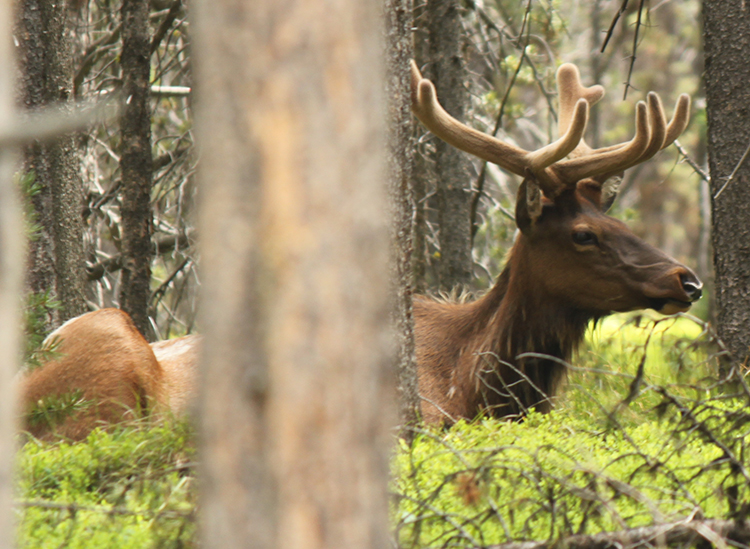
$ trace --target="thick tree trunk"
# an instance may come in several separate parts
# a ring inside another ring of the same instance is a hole
[[[122,65],[124,102],[121,123],[122,142],[121,171],[122,175],[121,240],[123,259],[119,297],[120,308],[129,313],[138,328],[148,340],[154,336],[148,314],[153,247],[151,243],[152,227],[151,197],[152,179],[152,161],[149,92],[150,86],[150,49],[149,4],[148,0],[124,0],[122,7],[122,32],[123,38]]]
[[[22,238],[22,223],[17,191],[13,176],[17,167],[13,153],[7,150],[0,150],[0,328],[0,409],[0,547],[11,549],[15,546],[13,495],[15,481],[13,473],[14,466],[18,412],[16,408],[16,379],[20,364],[20,309],[19,295],[22,289],[24,252]],[[0,125],[14,119],[15,85],[12,8],[12,3],[4,2],[0,4],[0,65]]]
[[[711,178],[712,208],[712,240],[714,253],[717,332],[737,361],[745,361],[750,352],[750,257],[750,160],[740,161],[750,146],[750,61],[750,6],[746,6],[744,0],[703,0],[705,51],[705,70],[708,128],[708,153]]]
[[[373,2],[274,0],[204,0],[195,4],[197,98],[196,127],[201,148],[201,224],[203,279],[204,372],[201,420],[202,537],[204,546],[226,549],[242,547],[386,547],[388,543],[386,495],[388,431],[392,424],[393,362],[388,301],[388,237],[385,196],[382,36],[380,6]]]
[[[52,142],[36,143],[26,148],[24,170],[35,172],[35,181],[42,190],[31,199],[41,232],[30,243],[27,284],[30,291],[38,293],[50,290],[61,303],[60,313],[50,320],[50,328],[85,311],[84,284],[85,280],[83,240],[83,187],[80,175],[77,142],[75,136],[65,136]],[[69,101],[72,91],[72,63],[73,45],[72,16],[65,2],[44,2],[36,0],[24,0],[19,8],[18,36],[24,105],[31,110],[55,104],[63,108]]]
[[[413,171],[413,132],[410,95],[410,75],[409,64],[413,56],[411,29],[413,25],[411,0],[385,0],[387,46],[386,55],[387,68],[386,95],[389,101],[389,195],[392,223],[392,300],[392,311],[399,352],[398,360],[400,405],[403,436],[411,440],[410,426],[416,424],[419,406],[412,310],[413,280],[412,264],[414,227],[414,205],[412,185]]]
[[[458,285],[469,284],[472,278],[471,227],[470,211],[471,199],[469,160],[465,154],[435,137],[435,161],[437,223],[439,227],[440,258],[438,264],[438,280],[440,289],[449,290]],[[426,3],[425,23],[428,36],[428,58],[420,61],[425,64],[425,75],[434,82],[441,103],[448,113],[461,121],[465,120],[469,100],[462,51],[464,36],[459,9],[460,3],[456,0],[437,0]]]

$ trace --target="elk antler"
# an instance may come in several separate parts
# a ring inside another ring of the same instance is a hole
[[[648,94],[647,104],[640,102],[636,105],[635,134],[630,141],[613,146],[592,150],[582,139],[588,117],[588,108],[604,96],[604,88],[598,85],[587,88],[581,84],[578,70],[573,64],[564,64],[559,68],[557,77],[560,100],[559,131],[560,139],[536,151],[530,152],[464,125],[449,115],[438,102],[434,85],[422,76],[413,60],[411,64],[412,82],[412,109],[421,122],[436,135],[453,146],[496,164],[513,173],[526,177],[531,171],[546,196],[553,198],[565,188],[573,186],[580,180],[590,178],[602,181],[652,157],[657,152],[673,142],[684,130],[688,122],[690,101],[686,93],[679,97],[671,123],[667,125],[660,100],[654,92]],[[571,158],[563,160],[569,154]]]
[[[672,121],[667,125],[661,102],[657,94],[650,92],[647,97],[647,107],[640,101],[636,107],[636,133],[631,141],[616,145],[593,150],[582,140],[578,147],[571,153],[572,159],[558,163],[558,167],[564,180],[573,182],[588,177],[603,181],[635,165],[646,161],[675,140],[684,130],[689,119],[690,97],[683,93],[678,99]],[[587,98],[600,90],[603,96],[604,90],[599,85],[588,89],[582,86],[577,68],[571,64],[564,64],[558,70],[558,86],[560,101],[559,131],[564,132],[566,128],[570,106],[581,97]],[[643,119],[644,107],[648,115]]]
[[[513,173],[525,177],[528,169],[536,176],[545,194],[553,195],[559,184],[552,173],[547,172],[548,167],[568,155],[577,146],[581,139],[586,126],[588,115],[588,104],[586,100],[579,100],[571,110],[570,121],[566,130],[558,140],[536,151],[530,152],[478,131],[461,123],[447,113],[438,102],[435,88],[431,81],[423,78],[415,62],[411,60],[412,83],[411,87],[413,111],[423,124],[441,139],[458,148],[485,160],[492,162]]]

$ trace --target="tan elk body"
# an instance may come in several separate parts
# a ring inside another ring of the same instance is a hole
[[[51,359],[42,366],[33,370],[21,380],[20,388],[26,431],[38,438],[48,438],[53,435],[76,440],[84,438],[98,425],[113,424],[153,412],[168,412],[182,416],[190,410],[197,388],[197,362],[201,337],[196,335],[167,340],[149,345],[127,314],[120,310],[110,308],[87,313],[68,321],[48,337],[48,341],[55,341]],[[44,417],[43,412],[55,399],[65,402],[67,395],[77,396],[83,407],[60,417]]]
[[[636,107],[635,136],[628,142],[592,151],[583,140],[590,105],[599,100],[605,91],[600,86],[582,87],[576,66],[565,64],[558,71],[560,139],[536,151],[526,151],[459,123],[440,107],[433,85],[412,65],[412,104],[414,113],[435,135],[449,143],[524,178],[518,192],[515,220],[520,231],[504,269],[493,287],[479,300],[467,303],[449,302],[423,297],[414,298],[414,313],[418,376],[424,421],[433,424],[447,424],[482,413],[499,417],[520,416],[532,407],[548,410],[571,357],[590,322],[613,312],[652,308],[667,315],[686,310],[700,296],[702,284],[691,270],[635,236],[624,224],[605,214],[615,197],[621,172],[648,159],[680,136],[688,121],[689,97],[680,96],[671,122],[667,124],[659,98],[652,93]],[[70,353],[27,376],[22,397],[27,407],[51,392],[77,387],[98,404],[93,414],[71,417],[56,432],[75,438],[89,431],[98,419],[107,422],[125,418],[125,410],[145,405],[181,413],[188,409],[196,391],[198,335],[148,345],[125,317],[104,309],[75,319],[61,328],[58,335],[72,341],[63,345]],[[91,341],[101,318],[112,343],[92,349]]]

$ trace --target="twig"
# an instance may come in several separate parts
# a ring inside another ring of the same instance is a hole
[[[714,196],[714,200],[718,199],[718,198],[723,192],[734,178],[736,174],[742,166],[750,153],[750,142],[747,147],[741,158],[725,182],[719,190]]]
[[[175,0],[175,1],[170,8],[165,18],[155,33],[151,43],[150,51],[152,55],[159,46],[167,32],[174,22],[182,7],[182,0]]]
[[[632,52],[630,59],[630,63],[623,96],[623,100],[627,100],[627,93],[631,86],[630,83],[637,55],[637,49],[640,27],[641,27],[642,11],[644,6],[645,0],[640,0],[637,17],[636,25],[634,33]]]
[[[616,532],[587,535],[572,535],[559,540],[540,542],[516,542],[489,546],[485,549],[550,549],[554,547],[565,547],[569,549],[619,549],[625,547],[629,549],[650,548],[657,546],[698,546],[701,539],[714,543],[720,540],[731,540],[732,542],[746,544],[750,541],[750,521],[716,520],[692,520],[638,528]]]
[[[600,50],[600,53],[604,53],[605,50],[614,32],[614,29],[621,16],[626,12],[627,6],[629,0],[624,0],[619,9],[616,13],[614,17],[606,34],[604,41]]]
[[[687,152],[677,140],[675,140],[674,144],[678,151],[682,156],[686,162],[705,182],[710,184],[710,175],[704,170],[689,156]]]
[[[21,146],[35,140],[48,140],[67,134],[82,130],[96,123],[115,117],[117,109],[117,100],[119,93],[112,98],[89,105],[80,106],[70,111],[62,109],[57,106],[41,109],[32,114],[7,121],[0,132],[0,148]]]
[[[109,515],[140,516],[151,518],[194,518],[195,511],[165,510],[156,512],[152,511],[136,511],[121,507],[87,506],[71,503],[63,503],[51,502],[40,500],[16,501],[14,506],[28,508],[32,507],[57,510],[67,510],[72,513],[82,511],[95,512]]]
[[[522,53],[515,71],[507,87],[501,102],[492,135],[496,136],[502,124],[502,120],[508,99],[526,57],[525,53],[530,41],[530,31],[531,25],[530,21],[531,1],[528,1],[519,37],[523,36],[524,30],[526,30],[526,40],[521,50]],[[476,218],[478,204],[484,191],[484,186],[486,178],[487,163],[484,161],[482,166],[472,198],[470,208],[471,237],[474,238],[478,229]]]

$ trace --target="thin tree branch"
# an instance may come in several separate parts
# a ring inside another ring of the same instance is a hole
[[[151,49],[150,51],[152,55],[157,49],[166,35],[168,30],[169,30],[182,9],[182,0],[175,0],[161,24],[155,33],[151,43]]]
[[[62,135],[82,130],[96,123],[117,117],[117,95],[104,101],[100,101],[92,105],[83,105],[70,111],[56,107],[44,108],[26,116],[19,116],[12,120],[7,121],[0,130],[0,148],[21,146],[35,140],[46,140],[53,139]]]
[[[718,198],[733,180],[736,174],[743,165],[747,158],[750,153],[750,142],[745,151],[737,164],[725,182],[719,190],[714,196],[714,200],[718,199]]]
[[[517,66],[505,91],[496,120],[492,135],[496,136],[502,124],[502,120],[508,99],[520,71],[526,58],[525,53],[530,41],[530,32],[531,24],[530,20],[531,0],[529,0],[525,12],[519,37],[523,36],[524,30],[526,30],[526,41],[521,49],[522,53]],[[486,162],[483,162],[476,186],[473,190],[473,194],[470,209],[470,213],[471,233],[472,241],[478,229],[476,220],[478,204],[484,191],[484,186],[486,178]]]
[[[627,100],[627,93],[631,86],[630,83],[637,55],[637,49],[640,27],[641,27],[642,13],[643,7],[644,9],[645,0],[640,0],[633,42],[632,53],[630,57],[630,63],[624,91],[623,100]]]
[[[687,152],[677,140],[674,143],[674,144],[678,151],[685,161],[705,182],[710,184],[711,179],[709,174],[702,168],[689,156]]]
[[[627,6],[629,0],[623,0],[623,1],[619,9],[616,13],[605,36],[602,46],[599,52],[603,54],[610,40],[614,33],[614,29],[621,16],[626,12]]]
[[[569,549],[626,549],[652,548],[656,546],[697,546],[703,539],[714,545],[720,545],[728,540],[737,544],[747,545],[750,541],[750,521],[714,520],[691,520],[646,527],[636,528],[619,532],[603,533],[592,535],[572,535],[559,540],[540,542],[515,542],[488,546],[484,549],[552,549],[556,547],[565,547]]]

